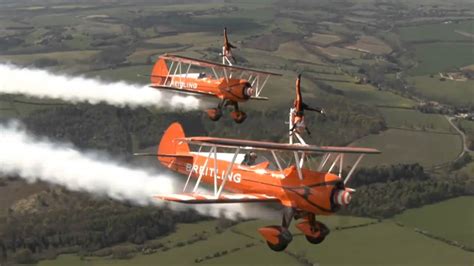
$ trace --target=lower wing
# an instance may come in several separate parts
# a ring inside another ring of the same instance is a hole
[[[163,90],[168,91],[178,92],[184,94],[196,96],[207,96],[216,97],[218,96],[214,93],[210,92],[206,92],[194,90],[183,88],[174,87],[168,86],[154,85],[150,85],[151,88],[159,89]]]
[[[209,195],[194,193],[182,193],[178,194],[163,194],[154,196],[154,198],[164,200],[183,203],[196,204],[201,204],[224,203],[234,203],[257,202],[279,202],[278,198],[270,196],[263,194],[223,194],[218,197],[213,195]]]

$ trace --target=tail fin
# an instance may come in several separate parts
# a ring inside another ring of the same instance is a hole
[[[175,140],[178,138],[184,138],[185,134],[183,129],[181,125],[177,122],[171,124],[164,133],[158,146],[157,152],[158,154],[179,155],[188,155],[190,152],[189,144]],[[158,156],[158,160],[163,164],[167,165],[171,163],[175,158],[170,156],[164,157]]]
[[[163,83],[166,77],[168,76],[169,72],[168,66],[163,58],[160,58],[155,64],[152,70],[151,77],[151,83],[153,84],[157,84],[164,85]]]

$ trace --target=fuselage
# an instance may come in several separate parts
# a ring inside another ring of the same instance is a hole
[[[202,172],[201,182],[211,185],[220,185],[226,177],[225,190],[242,193],[259,193],[278,198],[283,205],[309,212],[322,215],[328,215],[334,212],[338,209],[338,205],[334,203],[334,193],[339,190],[343,189],[343,182],[337,175],[313,171],[305,168],[301,169],[303,180],[300,181],[296,166],[291,166],[282,170],[272,170],[268,169],[269,162],[267,161],[256,165],[250,166],[242,164],[236,162],[232,167],[229,174],[225,174],[230,164],[229,160],[224,160],[217,158],[216,165],[212,154],[207,163],[207,155],[199,154],[191,152],[189,158],[159,158],[162,164],[174,171],[187,175],[192,171],[191,176],[196,180]]]
[[[244,79],[228,78],[214,78],[203,73],[191,73],[187,74],[173,75],[154,80],[158,81],[158,85],[175,87],[176,88],[180,88],[202,92],[210,93],[221,99],[226,99],[235,102],[244,102],[248,100],[253,93],[251,86],[248,81]]]

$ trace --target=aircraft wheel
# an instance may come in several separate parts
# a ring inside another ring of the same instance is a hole
[[[280,252],[286,249],[288,245],[288,243],[282,242],[279,243],[275,245],[267,241],[267,245],[268,245],[270,249],[276,252]]]
[[[325,237],[326,236],[313,237],[306,235],[305,236],[306,238],[308,242],[309,242],[313,244],[319,244],[324,241]]]
[[[235,111],[231,113],[231,115],[235,122],[239,124],[243,122],[244,122],[247,117],[246,113],[241,111]]]
[[[213,121],[217,121],[221,118],[222,114],[222,111],[220,109],[216,108],[210,108],[212,109],[208,109],[207,112],[208,117]]]
[[[317,222],[317,226],[320,232],[320,233],[317,237],[306,235],[305,236],[308,242],[312,243],[313,244],[319,244],[324,241],[325,237],[329,234],[329,230],[323,223]]]
[[[276,244],[270,243],[272,242],[267,241],[267,245],[269,246],[271,250],[278,252],[280,252],[286,249],[288,245],[292,240],[292,236],[289,230],[285,228],[281,227],[280,228],[281,231],[278,237],[279,238],[279,242]]]

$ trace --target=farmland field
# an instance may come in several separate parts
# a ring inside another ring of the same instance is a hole
[[[426,114],[415,110],[392,108],[378,108],[384,117],[388,127],[412,129],[421,130],[441,132],[447,132],[456,133],[445,117],[441,115],[435,114]]]
[[[411,42],[418,41],[448,41],[469,40],[470,38],[462,34],[464,32],[474,34],[474,20],[452,23],[430,24],[414,26],[403,27],[398,30],[403,41]]]
[[[451,240],[457,241],[474,248],[474,214],[473,210],[474,206],[474,197],[461,197],[452,199],[438,203],[424,206],[420,208],[412,209],[408,210],[397,216],[394,219],[411,228],[417,228],[428,231],[429,233]],[[454,220],[456,225],[449,226]]]
[[[419,167],[399,164],[422,164],[430,182],[400,178],[397,182],[369,184],[363,188],[378,190],[359,194],[359,202],[345,212],[367,217],[342,216],[319,217],[332,231],[322,245],[309,245],[293,221],[291,228],[294,239],[286,251],[278,253],[269,250],[257,230],[262,226],[281,223],[280,216],[274,220],[270,217],[244,221],[224,229],[219,226],[230,221],[196,216],[191,212],[182,214],[201,222],[183,224],[189,217],[174,217],[175,211],[169,209],[171,215],[161,216],[162,205],[151,208],[110,200],[110,205],[87,204],[96,220],[79,234],[63,239],[62,231],[47,228],[54,208],[38,202],[47,211],[32,214],[31,219],[17,219],[11,206],[33,194],[68,189],[51,184],[0,183],[0,265],[16,265],[17,255],[28,254],[41,265],[293,265],[473,265],[474,253],[421,234],[414,229],[420,229],[441,237],[474,247],[473,196],[457,197],[473,193],[469,183],[474,177],[474,162],[468,162],[457,169],[454,162],[463,149],[460,136],[451,126],[443,115],[418,111],[420,105],[428,101],[442,102],[440,113],[472,112],[474,101],[473,59],[474,5],[471,0],[426,0],[422,3],[411,0],[382,1],[378,0],[310,1],[252,0],[108,1],[81,0],[64,5],[64,0],[0,1],[0,61],[49,71],[113,82],[123,81],[141,86],[148,83],[153,64],[160,54],[171,53],[220,62],[224,27],[228,27],[230,42],[238,47],[232,51],[240,66],[281,73],[282,77],[270,77],[261,96],[269,97],[269,101],[250,101],[238,105],[249,116],[243,124],[235,124],[230,115],[231,104],[219,122],[210,122],[204,110],[216,106],[219,99],[201,100],[200,108],[187,112],[149,107],[123,108],[117,106],[80,104],[14,95],[0,95],[0,120],[17,119],[52,141],[61,137],[80,148],[106,153],[125,147],[112,155],[128,161],[131,153],[157,143],[162,131],[172,119],[182,122],[190,136],[197,132],[202,135],[288,142],[287,110],[293,105],[296,75],[302,74],[302,93],[306,105],[324,107],[326,116],[307,112],[306,123],[312,134],[303,135],[308,144],[344,146],[348,144],[379,149],[383,154],[366,156],[361,166],[373,167],[386,165],[390,175],[399,170],[418,173]],[[468,82],[440,81],[439,72],[464,71]],[[79,221],[63,222],[58,218],[58,226],[80,230],[90,224]],[[455,121],[472,137],[474,133],[474,123],[459,119]],[[133,215],[119,215],[111,220],[102,212],[122,208]],[[430,185],[419,195],[407,188],[418,182]],[[83,191],[84,201],[98,203],[104,199]],[[451,199],[440,203],[436,193],[446,188]],[[121,247],[132,253],[128,259],[114,259]],[[62,217],[70,217],[67,203],[59,202]],[[63,252],[63,248],[75,252],[61,255],[55,259],[41,260]],[[384,169],[368,169],[368,180]],[[231,77],[247,78],[251,73],[234,72]],[[163,228],[147,222],[154,218],[163,223]],[[394,191],[403,195],[399,199],[388,197]],[[428,202],[435,203],[410,210],[406,206],[419,206]],[[343,157],[347,166],[356,155]],[[453,179],[440,186],[437,178]],[[144,167],[145,163],[132,160],[133,166]],[[113,240],[107,232],[121,232]],[[137,230],[119,230],[131,225]],[[357,209],[362,197],[369,198]],[[27,232],[33,225],[35,230],[32,235]],[[382,197],[372,196],[370,192],[380,193]],[[154,146],[145,152],[156,153]],[[118,130],[109,134],[109,127]],[[4,83],[0,76],[0,90]],[[118,191],[115,195],[129,195]],[[9,221],[18,223],[9,227]]]
[[[351,100],[353,100],[364,104],[371,105],[386,105],[398,107],[411,107],[415,104],[412,100],[402,97],[391,92],[383,91],[378,90],[372,86],[368,84],[356,84],[352,83],[332,82],[326,82],[336,88],[344,91],[344,96]]]
[[[474,81],[471,80],[467,81],[450,81],[452,80],[440,81],[439,76],[435,74],[436,75],[432,78],[428,76],[420,76],[409,78],[408,79],[414,86],[415,90],[426,98],[444,103],[452,104],[457,105],[468,105],[474,103]]]
[[[414,51],[418,64],[414,69],[409,72],[410,74],[415,76],[431,74],[437,74],[438,72],[449,71],[464,66],[469,65],[474,63],[474,59],[473,55],[474,49],[472,43],[455,43],[443,42],[441,43],[427,43],[414,45]]]
[[[322,245],[310,245],[295,228],[291,229],[295,237],[286,252],[276,253],[268,249],[257,232],[257,228],[277,222],[260,220],[241,223],[219,234],[211,233],[207,239],[179,247],[173,247],[166,251],[159,251],[150,255],[137,255],[131,259],[126,260],[92,257],[85,257],[81,260],[78,255],[61,255],[55,260],[48,260],[40,262],[40,266],[71,265],[148,265],[154,263],[187,265],[194,264],[197,257],[205,260],[197,265],[221,265],[225,264],[244,265],[264,265],[298,264],[297,260],[290,253],[306,259],[312,263],[327,265],[348,265],[353,263],[394,265],[466,264],[474,258],[471,253],[435,240],[427,238],[417,233],[411,227],[401,227],[390,221],[386,221],[356,228],[340,230],[335,230],[334,226],[340,223],[339,218],[344,222],[344,226],[375,222],[374,220],[351,217],[331,217],[324,220],[333,230]],[[197,231],[213,232],[213,222],[203,222],[191,229],[190,225],[181,225],[180,229],[187,233],[176,232],[161,240],[171,246],[175,243]],[[228,252],[213,259],[213,253],[224,251]]]
[[[430,167],[452,161],[457,158],[462,149],[462,143],[460,137],[455,134],[449,134],[431,133],[422,131],[418,131],[394,129],[390,129],[377,135],[371,135],[363,138],[352,144],[355,146],[365,146],[378,148],[383,154],[368,157],[362,164],[369,166],[373,166],[383,164],[410,163],[418,162],[425,167]]]

